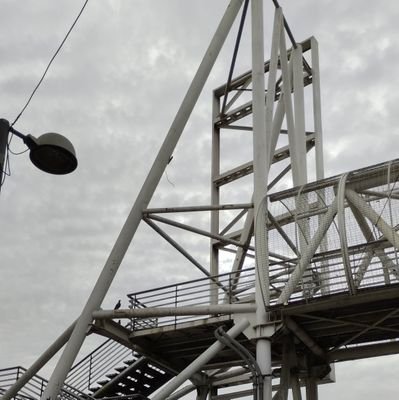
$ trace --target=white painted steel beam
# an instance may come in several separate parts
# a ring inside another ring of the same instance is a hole
[[[188,379],[204,365],[208,362],[220,351],[224,348],[224,345],[218,341],[210,346],[207,350],[198,357],[188,366],[182,371],[159,391],[151,400],[164,400],[176,390],[182,384]],[[249,322],[244,318],[241,322],[231,328],[227,333],[231,338],[235,338],[241,333],[249,326]]]
[[[330,362],[338,362],[363,359],[388,355],[399,354],[399,344],[398,340],[393,342],[389,342],[367,345],[362,345],[330,351],[327,355],[327,357]]]
[[[337,348],[343,347],[351,343],[357,338],[361,336],[369,331],[374,329],[378,327],[379,324],[399,313],[399,309],[396,309],[388,313],[381,318],[376,321],[372,324],[363,329],[362,331],[352,336],[343,342],[335,346],[334,349],[339,349]]]
[[[321,108],[321,94],[320,75],[318,41],[313,37],[310,39],[311,43],[312,74],[313,105],[313,114],[315,138],[316,168],[316,180],[324,179],[324,166],[323,143],[322,115]]]
[[[345,188],[348,174],[343,174],[340,179],[338,186],[337,195],[337,216],[339,231],[339,236],[341,248],[343,264],[345,272],[346,279],[350,294],[355,294],[356,290],[355,284],[354,284],[348,250],[348,245],[346,232],[345,213]]]
[[[169,396],[168,396],[166,400],[177,400],[196,390],[196,386],[192,384],[190,384],[177,391]]]
[[[231,244],[240,247],[244,245],[238,241],[229,238],[218,234],[214,234],[201,229],[192,227],[192,226],[175,221],[161,217],[157,215],[148,215],[148,218],[156,221],[160,222],[195,233],[200,235],[214,239],[226,244]]]
[[[158,226],[148,218],[144,218],[144,221],[162,237],[188,260],[205,275],[209,277],[211,276],[211,273],[204,267],[180,245],[165,232]],[[219,285],[223,286],[222,284]]]
[[[346,197],[359,211],[362,214],[366,217],[381,231],[384,236],[392,245],[395,249],[399,249],[399,234],[383,219],[381,215],[377,214],[376,211],[371,208],[353,189],[347,188],[345,192]]]
[[[358,267],[355,273],[354,282],[355,286],[358,287],[362,284],[361,283],[373,257],[376,256],[380,259],[383,268],[385,283],[388,284],[390,283],[390,278],[389,274],[392,273],[398,280],[399,276],[398,271],[398,267],[385,252],[385,249],[368,249],[365,254],[361,263]],[[366,241],[367,242],[377,240],[374,234],[367,223],[364,216],[360,212],[360,211],[351,204],[350,205],[351,210],[361,230]]]
[[[187,122],[205,84],[222,46],[241,7],[243,0],[231,0],[190,86],[156,158],[139,194],[104,267],[75,327],[66,347],[55,368],[45,391],[42,396],[42,400],[55,400],[62,387],[68,373],[81,347],[86,335],[87,328],[92,321],[92,314],[94,310],[99,309],[104,298],[114,278],[142,218],[142,210],[147,207],[159,182]]]
[[[337,212],[337,200],[335,199],[333,203],[329,206],[328,210],[324,216],[322,222],[319,226],[315,234],[306,249],[304,249],[298,264],[295,269],[290,276],[289,280],[284,287],[278,300],[277,301],[278,304],[283,304],[287,303],[291,295],[294,291],[305,271],[309,266],[311,259],[319,246],[325,235],[335,216]]]
[[[255,304],[224,304],[220,305],[198,306],[168,307],[151,307],[132,309],[106,310],[93,311],[93,319],[113,319],[159,317],[172,316],[208,315],[244,313],[250,313],[255,312],[256,308]]]
[[[266,107],[265,111],[266,125],[265,129],[267,142],[267,148],[271,151],[271,143],[273,127],[276,86],[277,70],[279,61],[280,33],[283,29],[283,14],[281,8],[277,8],[275,12],[271,46],[271,54],[270,58],[268,79],[267,86]],[[265,169],[268,171],[268,164]],[[270,153],[268,159],[270,161]]]
[[[246,246],[240,247],[237,251],[236,256],[232,268],[232,272],[239,271],[241,270],[251,238],[253,234],[254,215],[253,210],[249,210],[242,231],[240,241]],[[273,156],[279,153],[279,150],[276,150],[277,141],[280,132],[284,117],[285,110],[284,109],[284,103],[280,97],[277,105],[275,114],[273,119],[273,123],[271,127],[272,133],[271,137],[270,146],[269,163],[273,158]],[[267,174],[270,169],[270,163],[267,167]]]
[[[299,43],[296,48],[292,52],[293,74],[293,87],[294,107],[295,133],[295,140],[294,149],[298,162],[298,171],[296,171],[296,179],[294,176],[294,186],[307,184],[306,134],[305,129],[305,115],[304,92],[304,82],[303,59],[302,48]]]
[[[212,116],[212,143],[211,166],[211,202],[212,206],[216,207],[220,205],[220,187],[215,183],[215,179],[220,175],[220,130],[215,123],[216,118],[220,113],[220,98],[213,93]],[[215,239],[211,238],[210,245],[210,274],[214,276],[219,275],[219,249],[215,244]],[[210,228],[212,234],[219,234],[220,226],[220,216],[219,211],[215,210],[211,212]],[[217,288],[211,281],[210,286],[210,300],[211,304],[217,304],[218,302]]]
[[[271,368],[271,344],[268,338],[263,337],[262,328],[268,321],[266,309],[270,302],[268,251],[267,233],[266,232],[268,171],[271,161],[270,157],[273,119],[274,89],[267,93],[266,104],[265,108],[264,46],[264,32],[263,21],[264,15],[263,0],[251,0],[252,37],[252,73],[253,129],[253,152],[254,174],[253,178],[254,186],[253,200],[254,204],[254,219],[256,270],[255,293],[256,309],[256,322],[258,326],[256,346],[256,360],[263,376],[263,400],[272,400]],[[275,12],[273,36],[273,44],[270,65],[277,65],[278,58],[277,49],[278,39],[282,18],[282,10],[278,7]],[[272,83],[269,78],[269,85],[275,85],[275,79]]]
[[[216,204],[200,206],[176,207],[154,208],[144,209],[143,212],[144,215],[151,214],[176,213],[196,212],[226,210],[248,209],[253,207],[253,203],[241,203],[237,204],[226,204],[214,205]]]
[[[325,358],[325,353],[323,349],[315,342],[313,338],[309,336],[309,334],[298,325],[294,320],[289,317],[287,317],[284,321],[285,324],[290,331],[297,336],[297,338],[301,340],[316,356],[323,358]]]

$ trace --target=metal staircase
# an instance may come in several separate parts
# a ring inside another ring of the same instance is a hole
[[[75,365],[69,373],[61,394],[60,398],[66,400],[104,398],[114,398],[135,399],[145,398],[167,382],[173,376],[170,372],[163,369],[147,358],[108,338],[99,346]],[[18,400],[39,399],[42,395],[47,384],[47,380],[36,374],[14,398]],[[0,394],[4,394],[8,388],[26,372],[25,368],[19,366],[0,370]]]
[[[38,375],[34,375],[29,381],[13,398],[17,400],[32,400],[40,398],[47,384],[47,380]],[[2,369],[0,371],[0,392],[2,397],[9,387],[10,387],[26,372],[25,368],[19,366],[10,368]],[[85,400],[91,398],[88,394],[81,392],[67,384],[66,383],[60,393],[59,398],[63,400]]]

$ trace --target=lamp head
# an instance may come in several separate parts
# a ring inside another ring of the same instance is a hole
[[[24,139],[24,143],[30,148],[30,158],[33,164],[38,168],[44,171],[52,174],[61,175],[71,173],[76,169],[77,165],[76,153],[72,144],[68,139],[61,135],[56,133],[46,133],[37,138],[36,138],[28,134]]]

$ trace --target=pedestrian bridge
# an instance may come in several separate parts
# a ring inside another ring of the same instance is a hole
[[[298,385],[305,384],[310,377],[320,383],[332,381],[331,366],[336,362],[397,353],[399,349],[399,278],[398,273],[399,179],[399,159],[268,195],[267,225],[269,261],[267,270],[261,272],[269,283],[270,303],[266,305],[269,315],[268,334],[272,343],[273,388],[277,391],[284,379],[285,368],[289,368],[291,379],[297,379]],[[223,333],[247,317],[251,325],[203,364],[194,379],[199,380],[183,389],[187,392],[208,384],[221,393],[226,388],[237,387],[233,394],[216,394],[211,399],[227,400],[252,394],[253,374],[249,367],[248,354],[255,354],[256,340],[253,334],[256,273],[253,245],[249,243],[242,269],[144,291],[128,294],[129,310],[97,311],[90,332],[105,336],[107,340],[72,368],[61,397],[71,399],[112,397],[121,398],[145,398],[190,365],[217,341],[227,340]],[[46,379],[35,376],[16,398],[35,399],[40,397],[46,384]],[[0,371],[0,387],[4,393],[24,370],[19,367]],[[219,238],[220,246],[232,249],[241,232],[227,232]]]

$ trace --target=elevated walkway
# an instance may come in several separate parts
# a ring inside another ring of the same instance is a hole
[[[399,178],[399,160],[389,162],[270,195],[269,224],[270,276],[269,336],[272,342],[273,377],[278,388],[287,352],[295,358],[290,363],[300,382],[310,377],[319,381],[329,380],[330,363],[395,353],[399,352],[399,293],[398,254],[399,195],[396,185]],[[179,313],[178,310],[210,307],[214,304],[254,305],[255,270],[247,265],[237,271],[128,294],[130,309],[113,311],[112,318],[97,318],[90,331],[107,337],[105,342],[73,367],[68,376],[62,395],[64,399],[103,398],[146,398],[187,367],[218,340],[214,333],[219,329],[228,330],[244,316],[250,320],[252,328],[237,336],[236,341],[250,354],[255,354],[256,340],[253,334],[253,313],[238,314],[233,312]],[[252,383],[247,360],[233,347],[226,346],[202,366],[192,379],[193,388],[211,384],[217,388]],[[38,399],[47,383],[45,379],[36,376],[18,394],[17,399]],[[22,367],[0,370],[0,389],[4,392],[24,372]],[[128,310],[132,314],[125,325],[114,322],[125,317]],[[297,244],[302,236],[307,240],[300,253]],[[221,246],[232,246],[221,238]],[[239,237],[238,233],[229,233],[229,238]],[[246,256],[251,257],[252,251],[249,245]],[[173,311],[162,314],[165,309]]]

